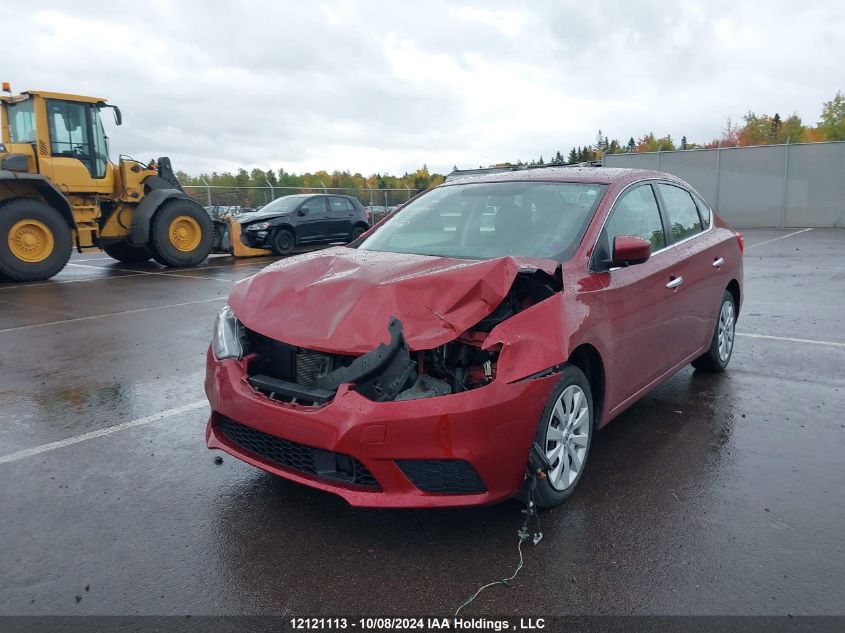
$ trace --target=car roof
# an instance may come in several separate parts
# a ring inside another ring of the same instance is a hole
[[[625,168],[597,167],[556,167],[521,169],[500,172],[494,172],[458,178],[447,182],[440,186],[449,186],[472,183],[522,181],[605,184],[626,184],[637,180],[648,179],[662,179],[681,182],[677,177],[660,171]]]
[[[351,199],[355,197],[350,195],[330,192],[322,193],[324,192],[316,192],[314,193],[294,194],[290,194],[281,197],[295,197],[304,198],[318,196],[328,195],[342,197]]]

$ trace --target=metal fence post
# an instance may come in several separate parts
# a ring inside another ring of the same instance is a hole
[[[786,224],[788,192],[789,166],[789,158],[790,138],[787,137],[785,145],[784,172],[783,179],[784,177],[783,189],[782,193],[783,199],[781,223],[780,228],[785,228]]]
[[[406,185],[405,184],[405,188],[407,192],[407,200],[410,200],[411,196],[411,192],[410,188]]]
[[[661,171],[661,154],[662,144],[658,147],[657,154],[657,171]]]
[[[274,190],[272,183],[268,180],[270,179],[265,178],[265,182],[266,182],[270,189],[271,195],[271,199],[275,201],[275,197]]]
[[[211,191],[209,183],[204,179],[201,179],[204,184],[206,188],[208,207],[213,206],[212,204]]]
[[[373,197],[373,193],[372,189],[369,184],[366,184],[369,193],[370,207],[374,206]]]
[[[327,189],[325,184],[321,181],[319,181],[321,186],[322,186],[324,193],[327,193]]]
[[[716,169],[715,198],[714,203],[716,211],[721,211],[719,197],[720,199],[720,181],[721,175],[720,166],[721,144],[720,140],[717,145],[716,152]]]

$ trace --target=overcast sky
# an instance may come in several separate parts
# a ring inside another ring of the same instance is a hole
[[[50,2],[20,2],[4,16],[1,80],[12,82],[13,90],[41,89],[103,96],[122,108],[125,124],[119,129],[107,122],[113,157],[122,152],[143,159],[169,154],[175,167],[193,173],[260,167],[299,172],[320,169],[399,173],[426,164],[435,172],[544,155],[594,142],[598,128],[623,142],[649,131],[703,143],[718,136],[728,116],[738,121],[748,110],[785,115],[796,111],[808,123],[816,123],[823,103],[845,88],[845,2],[631,1],[485,2],[330,2],[242,1]]]

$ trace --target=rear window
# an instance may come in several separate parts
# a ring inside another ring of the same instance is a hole
[[[698,195],[693,192],[693,197],[698,207],[699,214],[701,218],[704,230],[710,229],[711,217],[711,210],[708,204]]]
[[[30,143],[36,141],[35,128],[33,99],[28,99],[23,101],[8,104],[7,109],[10,138],[11,143]]]
[[[696,205],[689,192],[679,187],[662,183],[657,185],[665,206],[671,228],[673,242],[677,242],[702,232],[703,226]]]

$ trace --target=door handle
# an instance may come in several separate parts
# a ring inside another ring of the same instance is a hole
[[[678,277],[672,277],[670,281],[666,284],[666,288],[675,289],[683,283],[683,277]]]
[[[720,268],[724,263],[724,259],[721,257],[718,258],[713,261],[712,266],[716,268]]]

